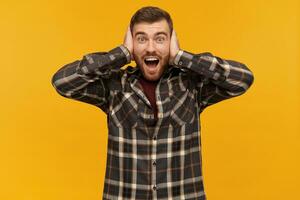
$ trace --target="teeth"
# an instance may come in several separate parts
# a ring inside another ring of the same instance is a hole
[[[157,61],[158,59],[153,57],[149,57],[149,58],[144,59],[147,61]]]

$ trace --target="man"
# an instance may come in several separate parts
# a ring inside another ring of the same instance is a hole
[[[205,200],[206,196],[203,185],[199,114],[208,106],[226,99],[241,95],[249,88],[253,81],[253,76],[251,72],[244,64],[231,60],[225,60],[208,53],[194,54],[180,49],[170,16],[166,11],[156,7],[143,7],[133,15],[128,29],[123,44],[107,52],[99,52],[87,54],[80,60],[75,61],[64,66],[55,73],[52,79],[52,84],[60,95],[97,106],[107,114],[107,122],[109,131],[108,140],[107,162],[103,198],[111,200],[122,199],[152,199]],[[132,59],[137,63],[136,67],[129,66],[125,69],[119,69],[129,63]]]

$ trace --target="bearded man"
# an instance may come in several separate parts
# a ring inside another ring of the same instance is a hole
[[[67,64],[61,68],[53,75],[52,84],[58,93],[65,97],[91,104],[99,108],[107,115],[108,137],[107,162],[103,195],[103,199],[111,200],[124,199],[153,199],[202,200],[206,199],[203,182],[200,128],[200,113],[207,107],[223,100],[241,95],[250,87],[253,81],[253,75],[246,65],[236,61],[223,59],[208,52],[196,54],[181,49],[173,27],[173,23],[169,14],[160,8],[150,6],[139,9],[132,17],[122,44],[107,52],[97,52],[84,55],[82,59]],[[132,61],[136,61],[136,67],[129,66],[125,69],[120,68]]]

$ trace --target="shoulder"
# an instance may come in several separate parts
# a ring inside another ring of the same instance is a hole
[[[138,71],[136,67],[128,66],[127,68],[115,69],[113,69],[111,70],[109,78],[106,80],[109,86],[110,90],[115,90],[122,91],[125,89],[123,88],[128,88],[128,83],[137,75]]]

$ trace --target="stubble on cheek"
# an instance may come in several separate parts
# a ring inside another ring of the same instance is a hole
[[[138,59],[142,56],[136,54],[136,52],[135,54],[133,50],[133,55],[134,61],[135,61],[137,65],[141,65],[142,63],[141,64],[142,60],[143,59]]]

